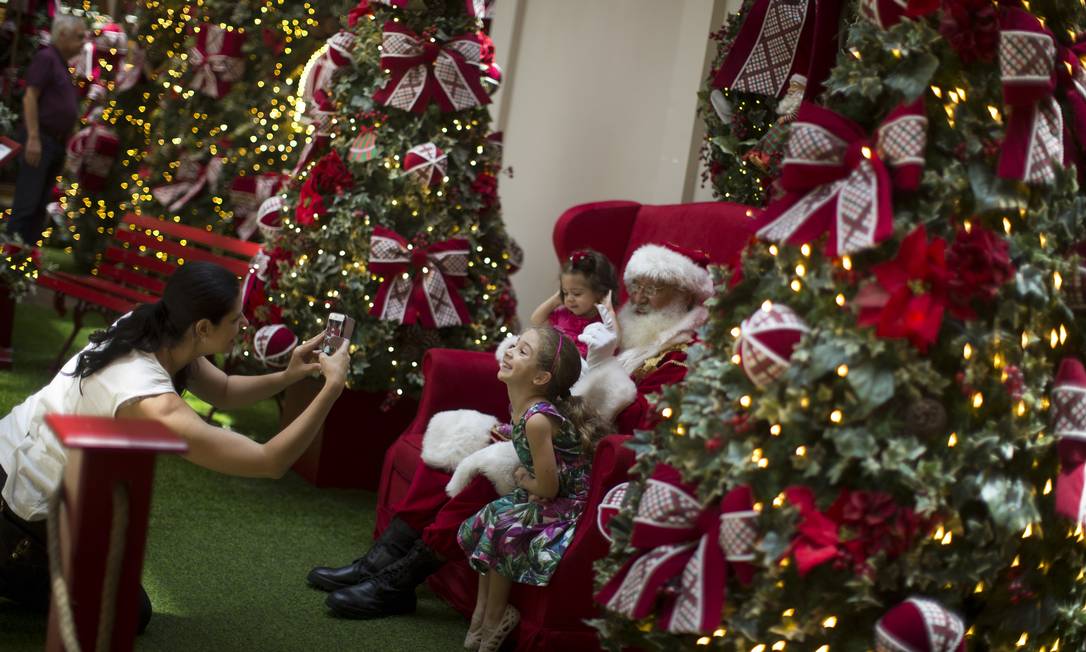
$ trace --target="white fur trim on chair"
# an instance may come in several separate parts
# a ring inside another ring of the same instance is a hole
[[[451,497],[463,490],[475,476],[481,473],[491,481],[499,495],[510,494],[515,488],[513,473],[520,463],[512,442],[500,442],[486,447],[469,455],[457,466],[453,476],[446,487],[446,493]]]
[[[421,451],[421,458],[427,466],[449,472],[454,471],[464,458],[491,444],[490,429],[499,422],[495,417],[477,411],[464,409],[439,412],[431,417],[424,434]]]
[[[617,358],[612,358],[583,372],[580,379],[571,390],[572,395],[581,396],[607,422],[612,423],[620,412],[633,403],[637,396],[637,387]]]

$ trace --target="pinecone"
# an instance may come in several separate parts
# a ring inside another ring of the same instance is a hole
[[[928,397],[923,397],[908,406],[903,415],[907,429],[918,436],[924,438],[930,438],[943,434],[947,425],[947,417],[946,410],[940,402]]]
[[[405,359],[421,362],[426,351],[432,348],[439,348],[444,343],[436,330],[423,328],[416,324],[405,327],[401,335],[401,349]]]

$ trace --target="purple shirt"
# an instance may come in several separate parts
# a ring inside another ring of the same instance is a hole
[[[66,63],[55,46],[50,45],[39,50],[33,57],[25,74],[25,80],[28,86],[39,89],[38,106],[38,118],[40,131],[55,138],[64,136],[70,133],[78,117],[79,101],[77,90]]]

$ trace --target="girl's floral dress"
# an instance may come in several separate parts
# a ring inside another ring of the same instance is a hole
[[[571,423],[549,402],[539,402],[529,408],[512,430],[512,442],[522,465],[534,475],[529,443],[525,431],[525,424],[531,416],[542,413],[559,423],[553,442],[557,465],[559,488],[556,498],[542,503],[529,502],[527,491],[521,488],[490,503],[462,524],[458,533],[458,539],[472,567],[482,574],[492,569],[518,583],[542,586],[548,583],[573,538],[576,523],[586,506],[589,483],[590,462],[582,456],[581,444]]]

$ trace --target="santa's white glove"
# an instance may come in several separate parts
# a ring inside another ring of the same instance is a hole
[[[588,346],[587,357],[587,365],[590,369],[613,357],[617,348],[619,338],[614,315],[608,300],[603,303],[595,305],[602,321],[588,325],[577,338]]]

